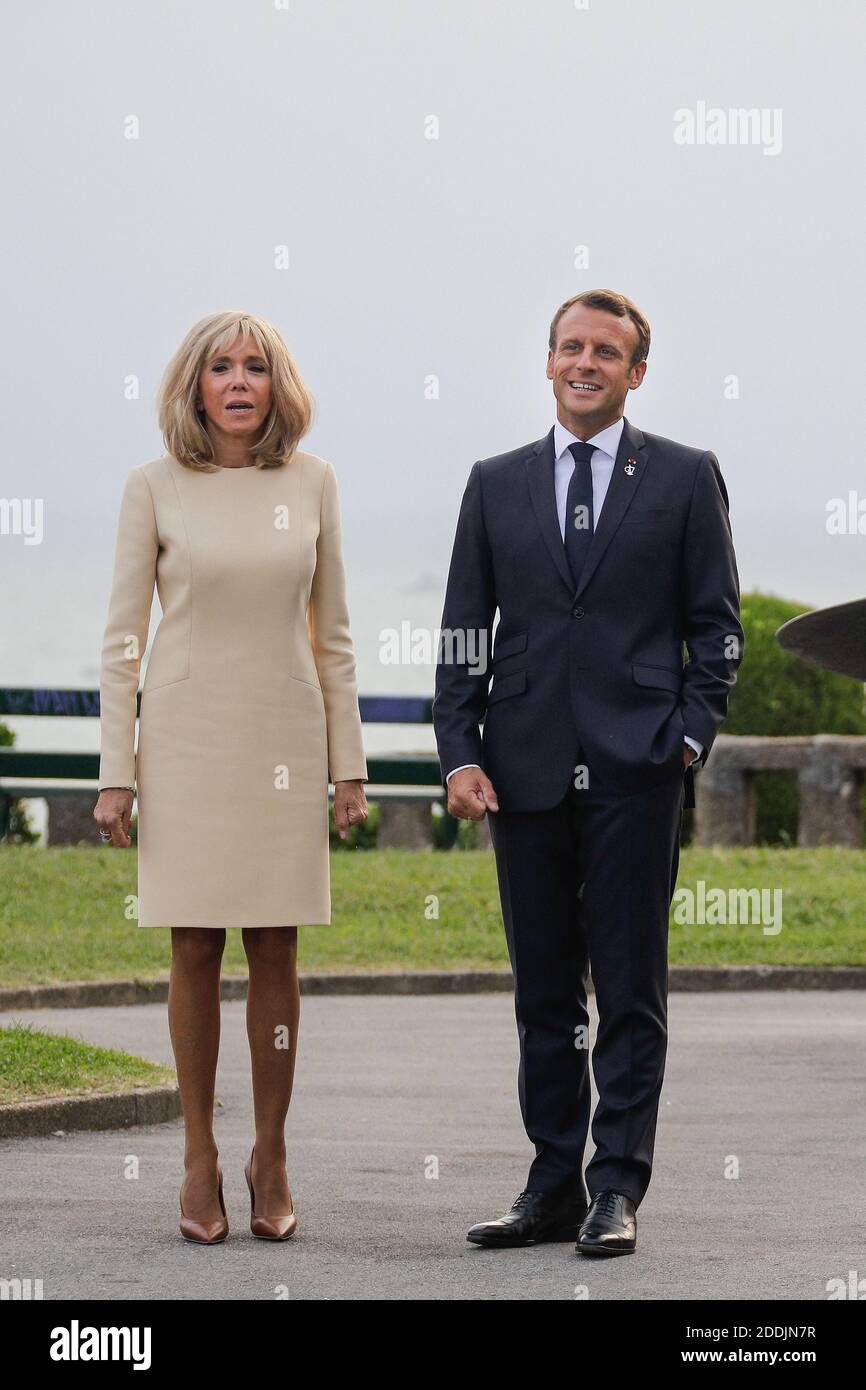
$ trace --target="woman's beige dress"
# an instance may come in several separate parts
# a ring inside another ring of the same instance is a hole
[[[168,454],[131,470],[122,497],[112,589],[102,655],[100,788],[135,784],[138,804],[138,921],[140,927],[266,927],[329,922],[328,781],[367,778],[345,587],[338,494],[332,465],[313,455],[298,452],[282,467],[192,470]],[[162,610],[142,688],[137,754],[134,743],[140,661],[145,649],[155,582]]]

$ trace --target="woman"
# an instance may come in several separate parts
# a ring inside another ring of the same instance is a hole
[[[99,797],[94,813],[104,839],[127,849],[134,790],[138,798],[138,926],[171,928],[172,955],[168,1010],[185,1124],[185,1175],[180,1195],[182,1235],[208,1245],[225,1239],[228,1229],[212,1122],[220,1024],[220,967],[226,928],[241,928],[249,969],[247,1016],[254,1093],[255,1143],[245,1170],[251,1201],[251,1230],[263,1239],[286,1239],[297,1226],[285,1166],[285,1122],[291,1095],[298,1028],[297,924],[329,923],[328,780],[335,784],[335,819],[340,836],[367,817],[365,760],[345,591],[337,485],[331,464],[296,447],[312,421],[312,401],[285,343],[273,325],[238,310],[209,315],[191,329],[168,368],[160,391],[159,418],[167,453],[132,470],[126,482],[120,513],[113,582],[102,656]],[[137,755],[133,745],[140,660],[146,647],[154,581],[162,609],[141,696]]]

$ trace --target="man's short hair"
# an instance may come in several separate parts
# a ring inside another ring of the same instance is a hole
[[[555,351],[557,326],[563,314],[575,304],[582,304],[588,307],[605,311],[622,318],[629,318],[636,328],[639,339],[630,364],[632,368],[648,357],[650,342],[650,327],[648,321],[635,304],[622,294],[604,289],[597,289],[583,292],[565,301],[557,310],[551,322],[549,340],[550,351]]]

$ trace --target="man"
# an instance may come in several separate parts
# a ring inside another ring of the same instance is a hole
[[[579,294],[561,306],[551,324],[547,370],[556,401],[556,420],[546,438],[474,464],[462,500],[445,599],[433,711],[438,750],[452,815],[477,821],[488,815],[513,978],[520,1049],[518,1088],[524,1124],[536,1151],[526,1186],[505,1216],[473,1226],[467,1239],[491,1247],[573,1238],[583,1254],[622,1254],[636,1249],[636,1211],[649,1185],[667,1036],[667,942],[669,909],[676,882],[683,805],[694,805],[691,760],[705,761],[723,719],[743,650],[738,578],[724,481],[714,454],[642,432],[623,417],[625,397],[645,379],[651,330],[640,310],[621,294],[600,290]],[[591,1123],[595,1152],[583,1179],[582,1164],[590,1116],[587,986],[590,963],[599,1019],[592,1059],[599,1098]],[[493,679],[468,654],[482,652],[497,608],[500,617],[492,659]]]

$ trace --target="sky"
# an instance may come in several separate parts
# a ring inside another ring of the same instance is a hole
[[[48,0],[8,12],[3,70],[3,396],[7,404],[0,497],[42,503],[42,537],[1,534],[2,685],[97,688],[120,497],[128,470],[163,453],[154,400],[163,369],[192,323],[216,309],[242,308],[271,320],[285,337],[316,400],[316,424],[301,446],[331,461],[339,481],[352,626],[362,694],[432,693],[433,666],[381,663],[384,631],[438,627],[457,512],[472,462],[544,436],[555,418],[546,368],[548,322],[559,303],[586,288],[609,287],[629,295],[649,318],[653,336],[646,379],[624,410],[637,427],[716,453],[726,482],[741,586],[819,607],[866,594],[866,469],[852,434],[859,407],[863,328],[863,124],[860,100],[866,13],[858,1],[735,0],[723,6],[515,0],[287,0],[61,4]],[[98,748],[98,721],[7,719],[22,748]],[[432,729],[368,728],[368,751],[433,748]],[[827,529],[840,498],[846,524]]]

